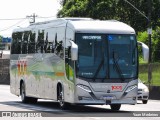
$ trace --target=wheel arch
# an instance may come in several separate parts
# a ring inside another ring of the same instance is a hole
[[[22,78],[20,81],[20,96],[21,94],[21,88],[23,82],[25,86],[24,80]]]
[[[57,85],[57,100],[58,102],[58,98],[59,90],[61,90],[59,89],[64,90],[63,86],[61,82],[58,82]],[[65,91],[63,91],[63,92],[64,92]]]

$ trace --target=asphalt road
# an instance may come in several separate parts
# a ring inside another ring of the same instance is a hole
[[[58,103],[52,101],[46,100],[38,100],[38,103],[34,104],[27,104],[21,103],[21,101],[20,97],[18,97],[10,93],[10,87],[7,85],[0,85],[0,114],[2,114],[2,112],[11,111],[12,111],[12,116],[16,117],[18,115],[32,114],[32,112],[34,116],[36,112],[38,117],[38,114],[40,117],[43,116],[47,117],[49,120],[49,117],[55,117],[59,120],[61,119],[70,118],[70,120],[74,118],[74,120],[84,119],[87,120],[93,120],[106,119],[106,117],[111,119],[115,119],[119,120],[119,117],[123,117],[123,120],[128,120],[128,117],[134,119],[134,120],[140,118],[146,120],[146,119],[150,120],[151,119],[155,120],[160,118],[160,101],[156,100],[149,100],[147,104],[142,104],[141,100],[135,105],[122,105],[120,111],[116,112],[114,112],[110,110],[110,106],[105,105],[95,106],[97,105],[87,106],[72,106],[67,110],[61,110],[58,105]],[[13,112],[15,113],[13,116]]]

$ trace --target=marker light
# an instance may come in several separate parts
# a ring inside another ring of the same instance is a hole
[[[126,93],[127,93],[135,89],[136,87],[137,89],[137,85],[132,85],[134,86],[129,86],[125,92]]]
[[[88,86],[80,84],[79,84],[76,86],[86,91],[87,92],[91,92],[91,90]]]

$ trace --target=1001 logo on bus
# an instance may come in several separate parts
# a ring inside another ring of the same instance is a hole
[[[27,61],[25,60],[19,60],[17,63],[18,75],[20,75],[18,76],[23,75],[27,74]]]

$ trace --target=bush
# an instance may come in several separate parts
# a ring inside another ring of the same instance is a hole
[[[158,86],[160,86],[160,73],[159,75],[160,69],[160,63],[153,63],[151,64],[152,68],[151,66],[152,74],[151,85]],[[142,81],[146,81],[144,82],[148,84],[148,64],[140,64],[139,67],[139,77]]]
[[[152,62],[160,62],[160,27],[156,27],[156,29],[154,30],[152,30]],[[148,35],[146,31],[144,32],[138,32],[138,37],[137,35],[138,41],[140,41],[148,45],[149,41],[148,39]],[[139,48],[139,59],[142,58],[142,52]]]

